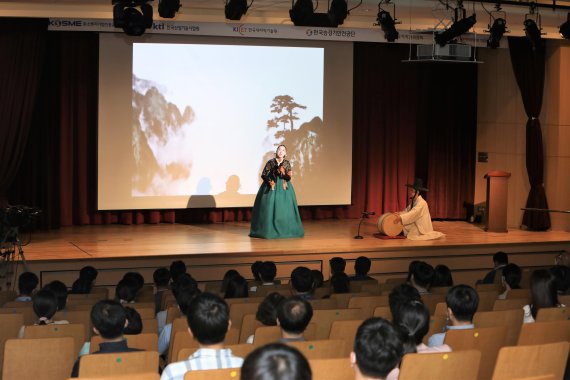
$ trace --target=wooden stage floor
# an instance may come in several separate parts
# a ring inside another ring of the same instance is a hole
[[[465,249],[474,249],[486,246],[495,251],[519,246],[531,247],[535,245],[546,246],[550,245],[556,249],[570,249],[570,232],[560,231],[536,232],[512,229],[507,233],[487,233],[480,226],[461,222],[434,222],[434,228],[446,234],[444,238],[432,241],[411,241],[404,239],[381,239],[377,237],[376,219],[369,219],[363,223],[361,233],[365,239],[355,240],[359,220],[330,220],[305,222],[305,237],[296,239],[279,239],[275,240],[253,239],[248,236],[249,222],[186,225],[182,224],[168,224],[125,226],[121,225],[70,227],[49,232],[33,233],[31,242],[23,248],[27,261],[94,260],[100,259],[145,258],[168,256],[195,257],[199,255],[209,256],[270,255],[296,255],[344,253],[391,252],[430,249],[449,249],[455,247]]]

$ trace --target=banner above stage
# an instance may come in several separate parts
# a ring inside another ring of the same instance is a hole
[[[224,23],[166,21],[159,20],[153,22],[152,28],[147,29],[146,33],[159,34],[188,35],[235,37],[313,40],[359,42],[387,42],[380,27],[374,29],[346,28],[300,27],[289,25]],[[49,23],[49,31],[86,31],[123,33],[122,29],[113,27],[113,20],[97,19],[74,19],[52,18]],[[396,43],[433,44],[433,33],[429,31],[408,31],[402,30]],[[487,35],[465,34],[462,42],[470,45],[485,46]]]

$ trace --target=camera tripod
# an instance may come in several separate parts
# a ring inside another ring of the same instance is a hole
[[[17,284],[18,266],[20,262],[23,263],[24,272],[28,270],[27,263],[24,254],[23,246],[19,236],[19,232],[18,227],[9,227],[2,238],[0,245],[0,278],[6,278],[6,286],[8,289],[12,287],[12,284]]]

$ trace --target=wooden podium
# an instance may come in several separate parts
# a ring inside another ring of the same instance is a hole
[[[486,206],[485,231],[492,232],[508,232],[507,227],[507,211],[508,189],[508,180],[512,174],[510,173],[502,171],[493,171],[486,174],[485,177],[487,179],[486,198]]]

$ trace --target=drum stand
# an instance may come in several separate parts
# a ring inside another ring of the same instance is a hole
[[[369,212],[365,211],[363,211],[359,222],[357,235],[353,237],[355,238],[353,239],[363,239],[363,236],[360,235],[361,224],[366,217],[367,219],[369,215],[375,215],[375,212],[373,211]]]

